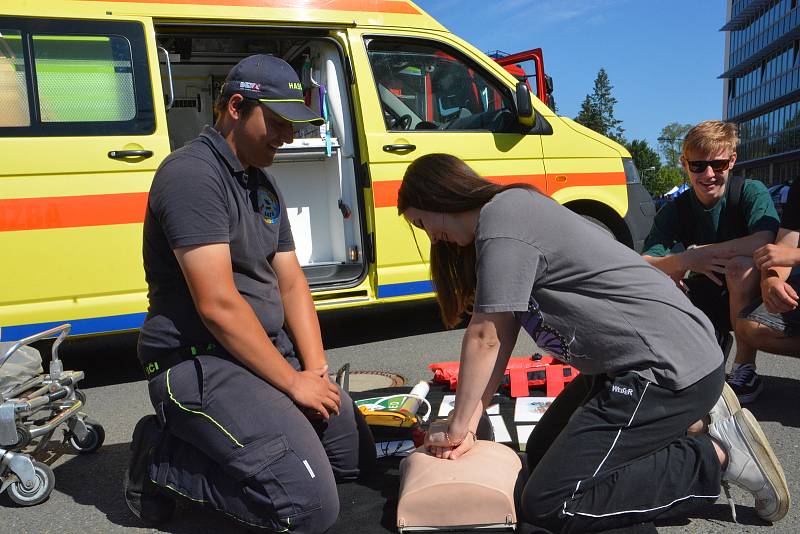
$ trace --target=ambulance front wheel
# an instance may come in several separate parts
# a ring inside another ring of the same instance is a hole
[[[598,227],[605,232],[614,239],[617,239],[610,227],[600,220],[594,217],[584,214],[580,214],[583,218]]]

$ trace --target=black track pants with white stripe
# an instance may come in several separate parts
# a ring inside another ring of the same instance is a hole
[[[719,496],[721,468],[711,441],[706,435],[687,437],[686,429],[707,414],[720,396],[725,374],[721,368],[684,390],[674,391],[656,385],[631,372],[611,378],[605,375],[590,376],[582,375],[569,384],[536,426],[527,444],[528,464],[531,473],[521,497],[521,513],[526,522],[557,532],[588,532],[612,529],[652,520],[687,516],[690,511],[715,501]]]

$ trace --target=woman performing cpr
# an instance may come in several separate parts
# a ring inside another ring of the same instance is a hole
[[[781,466],[751,412],[741,409],[730,391],[723,393],[724,361],[710,322],[676,287],[670,279],[599,228],[525,184],[501,186],[483,179],[457,157],[436,153],[416,160],[407,170],[398,194],[398,209],[408,222],[427,233],[431,242],[431,273],[444,321],[452,328],[470,313],[462,344],[458,394],[455,408],[446,431],[429,431],[425,444],[434,456],[455,460],[473,447],[478,421],[499,383],[521,326],[540,347],[582,372],[569,384],[537,424],[527,444],[529,474],[518,512],[524,521],[558,532],[581,532],[610,529],[661,518],[684,516],[691,510],[718,499],[721,482],[737,484],[754,495],[757,514],[770,521],[780,520],[789,508],[789,494]]]

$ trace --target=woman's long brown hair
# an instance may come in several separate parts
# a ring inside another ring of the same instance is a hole
[[[497,194],[512,188],[523,188],[538,191],[533,185],[521,183],[502,185],[491,182],[481,177],[459,158],[446,154],[431,154],[420,157],[407,168],[398,193],[398,213],[401,215],[410,208],[440,213],[459,213],[481,208]],[[457,327],[465,314],[469,313],[473,302],[476,284],[476,255],[474,243],[464,246],[441,241],[431,245],[430,262],[431,276],[444,323],[449,328]]]

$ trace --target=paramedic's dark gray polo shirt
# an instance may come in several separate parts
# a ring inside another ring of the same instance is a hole
[[[278,350],[286,356],[293,353],[292,344],[283,329],[284,314],[276,275],[270,263],[276,253],[295,250],[284,201],[271,176],[257,169],[245,170],[224,138],[213,128],[206,126],[199,137],[171,154],[163,161],[154,178],[150,191],[144,224],[143,255],[149,302],[148,312],[140,332],[138,347],[139,358],[144,363],[182,347],[204,345],[216,342],[200,319],[173,251],[182,247],[219,243],[229,243],[235,286],[250,305]]]

